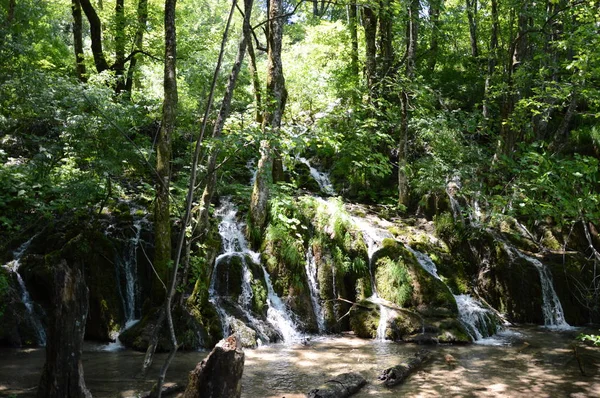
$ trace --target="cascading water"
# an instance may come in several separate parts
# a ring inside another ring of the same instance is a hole
[[[495,333],[499,329],[496,315],[488,308],[475,299],[468,295],[453,295],[457,304],[460,320],[470,336],[474,341],[478,341]],[[410,247],[405,246],[415,257],[422,268],[437,279],[441,280],[437,272],[437,268],[434,262],[429,256]]]
[[[305,268],[309,284],[309,287],[313,309],[318,328],[319,333],[325,332],[325,322],[320,301],[319,288],[317,282],[317,267],[311,246],[308,248]]]
[[[229,303],[241,311],[250,325],[259,335],[260,339],[269,340],[268,335],[260,321],[252,314],[251,310],[253,294],[251,286],[253,277],[247,262],[249,258],[256,265],[260,264],[260,254],[252,251],[248,247],[243,231],[243,224],[237,221],[237,208],[230,200],[225,199],[222,206],[217,210],[216,215],[221,218],[219,229],[223,247],[223,253],[216,258],[209,287],[209,300],[215,307],[221,319],[224,336],[230,334],[231,324],[234,318],[223,308],[223,297],[219,296],[216,286],[217,275],[221,263],[235,257],[239,258],[242,266],[241,293],[236,303]],[[280,333],[286,343],[297,341],[302,337],[297,331],[292,319],[280,298],[275,294],[266,269],[263,267],[268,293],[267,303],[269,307],[267,314],[267,321],[273,325]]]
[[[454,295],[458,308],[459,316],[461,321],[471,338],[475,341],[488,337],[494,334],[497,330],[496,322],[494,322],[495,317],[491,310],[469,295],[465,294]]]
[[[142,230],[144,225],[148,223],[148,221],[145,214],[143,217],[135,219],[133,224],[134,236],[129,239],[126,257],[122,263],[122,270],[125,281],[124,307],[125,311],[125,325],[124,330],[132,326],[139,320],[141,309],[139,294],[140,294],[138,281],[137,258],[137,251],[139,247]],[[131,214],[135,217],[139,209],[132,207]]]
[[[427,255],[423,253],[413,249],[409,246],[405,246],[415,257],[422,268],[437,279],[441,280],[437,272],[437,268],[435,264],[431,258]]]
[[[337,195],[330,181],[327,173],[320,172],[311,165],[307,159],[303,157],[299,157],[298,160],[309,168],[310,173],[313,178],[317,183],[321,191],[326,194],[332,196]]]
[[[540,276],[540,280],[542,288],[542,293],[543,303],[542,308],[545,326],[552,328],[562,329],[563,328],[567,329],[571,326],[565,321],[564,312],[561,303],[553,287],[552,276],[548,267],[537,259],[526,255],[515,249],[514,252],[520,257],[526,260],[536,268]]]
[[[268,294],[267,301],[268,306],[267,319],[281,334],[285,343],[288,344],[300,341],[302,339],[302,335],[297,330],[295,323],[285,305],[281,299],[277,295],[274,291],[269,275],[265,267],[262,266]]]
[[[41,346],[45,346],[46,342],[46,332],[39,316],[36,312],[35,304],[32,299],[22,278],[19,273],[20,261],[22,257],[29,247],[33,240],[38,235],[36,235],[30,239],[19,247],[16,251],[13,252],[13,260],[3,266],[16,276],[21,292],[21,300],[25,306],[27,311],[26,314],[30,325],[34,328],[37,338],[37,343]]]
[[[209,292],[210,301],[212,302],[220,316],[223,327],[223,331],[224,335],[228,335],[230,331],[230,317],[222,307],[221,298],[218,294],[215,288],[218,270],[221,263],[234,257],[239,257],[242,267],[242,291],[238,299],[238,304],[248,319],[254,319],[250,313],[251,304],[253,295],[251,287],[252,275],[247,263],[247,258],[258,264],[259,254],[250,250],[247,245],[242,229],[243,225],[237,221],[237,209],[233,203],[228,199],[224,199],[222,206],[217,210],[216,215],[222,219],[219,225],[219,233],[221,237],[223,248],[223,253],[216,258],[213,271],[211,277]]]
[[[353,221],[359,228],[362,231],[363,237],[367,245],[368,258],[369,264],[369,270],[373,294],[370,298],[371,302],[378,304],[380,311],[380,316],[376,338],[380,341],[385,341],[385,334],[390,313],[389,309],[384,305],[384,301],[379,297],[376,286],[375,279],[373,273],[373,256],[381,248],[383,240],[387,238],[393,239],[393,235],[389,231],[373,226],[368,220],[361,218],[353,217]]]

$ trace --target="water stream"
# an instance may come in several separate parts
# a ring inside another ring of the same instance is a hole
[[[318,184],[320,189],[324,194],[332,196],[337,195],[329,179],[328,174],[319,171],[311,165],[307,159],[303,157],[299,157],[298,160],[309,168],[310,173],[313,178]]]
[[[3,266],[5,268],[15,275],[17,279],[21,293],[21,300],[26,308],[26,315],[29,323],[36,333],[37,340],[37,344],[44,347],[46,343],[46,332],[41,320],[40,316],[37,311],[42,311],[41,307],[36,309],[36,305],[32,299],[26,286],[19,272],[20,264],[21,266],[20,260],[31,244],[33,240],[37,235],[36,235],[21,245],[17,250],[13,252],[13,260]]]
[[[262,329],[261,321],[256,318],[251,311],[253,294],[251,285],[253,277],[248,264],[248,259],[255,265],[260,265],[260,253],[254,252],[250,250],[243,232],[243,224],[237,220],[237,207],[226,197],[221,207],[217,210],[216,215],[220,217],[219,232],[222,241],[223,253],[216,258],[211,278],[209,290],[209,300],[215,307],[220,317],[223,328],[223,335],[228,336],[231,330],[232,315],[228,314],[223,305],[224,297],[220,296],[216,288],[216,281],[218,277],[219,267],[221,263],[235,257],[239,258],[242,266],[241,291],[237,303],[231,303],[243,313],[246,321],[250,323],[250,327],[258,333],[260,339],[268,340],[267,333]],[[298,331],[291,314],[283,302],[275,293],[268,272],[263,266],[263,272],[268,294],[267,301],[268,308],[267,313],[267,320],[281,335],[285,343],[290,343],[301,340],[302,336]],[[230,287],[226,286],[225,290],[229,292]]]
[[[305,268],[306,273],[309,284],[310,295],[314,313],[318,328],[318,333],[323,333],[325,330],[325,321],[320,303],[320,299],[319,288],[317,280],[317,265],[313,254],[312,247],[309,247],[306,257]],[[331,273],[335,276],[335,271]],[[334,287],[335,289],[335,282]]]
[[[382,248],[383,240],[387,238],[393,239],[393,235],[388,231],[375,225],[367,219],[353,216],[352,219],[362,232],[363,237],[367,245],[370,278],[373,295],[368,299],[379,306],[380,316],[377,330],[376,339],[380,341],[385,341],[386,337],[386,331],[389,318],[391,314],[389,309],[386,305],[385,301],[379,297],[375,281],[375,277],[373,273],[373,262],[375,253]]]

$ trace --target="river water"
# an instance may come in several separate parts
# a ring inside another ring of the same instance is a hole
[[[380,397],[600,397],[600,348],[580,347],[578,351],[586,376],[581,375],[572,347],[573,337],[581,331],[556,332],[537,327],[514,328],[495,339],[485,339],[483,344],[460,346],[445,345],[427,346],[433,353],[431,360],[403,384],[391,389],[384,388],[375,378],[382,369],[395,365],[425,346],[365,340],[348,335],[337,337],[315,337],[306,345],[289,346],[276,344],[245,351],[246,358],[243,380],[242,398],[297,398],[337,374],[350,371],[359,372],[370,382],[354,398]],[[149,390],[154,380],[138,378],[138,374],[143,358],[143,353],[128,351],[106,352],[93,345],[87,344],[83,357],[86,383],[94,397],[135,397],[140,392]],[[44,358],[44,349],[13,349],[1,348],[0,353],[0,396],[33,397]],[[206,356],[208,352],[186,352],[178,354],[167,375],[168,381],[185,383],[189,371]],[[158,354],[150,375],[157,373],[165,354]]]

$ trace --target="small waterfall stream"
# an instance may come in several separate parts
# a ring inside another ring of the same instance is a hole
[[[306,273],[309,284],[310,295],[314,313],[318,328],[318,333],[323,333],[325,330],[325,322],[320,303],[319,287],[317,281],[317,265],[313,253],[312,247],[309,246],[306,257],[305,268]],[[332,273],[335,278],[335,272],[332,272]],[[335,290],[335,282],[333,287]]]
[[[321,191],[327,195],[333,196],[337,194],[336,193],[329,179],[328,174],[319,171],[311,165],[307,159],[303,157],[299,157],[298,160],[309,168],[310,173],[313,178],[317,183]]]
[[[375,226],[366,219],[353,216],[352,218],[355,223],[363,233],[363,237],[367,245],[370,278],[373,295],[368,299],[372,302],[378,304],[380,311],[380,317],[378,325],[376,339],[380,341],[385,341],[385,334],[390,314],[390,310],[386,306],[384,300],[379,297],[375,281],[375,277],[373,273],[373,263],[374,255],[380,248],[381,250],[383,240],[387,238],[393,239],[393,235],[389,231]]]
[[[566,322],[563,309],[560,301],[553,286],[552,277],[550,270],[547,266],[537,259],[526,255],[517,249],[515,249],[511,252],[524,259],[533,265],[539,273],[542,290],[542,308],[545,326],[548,327],[560,329],[567,329],[571,326]]]
[[[274,291],[268,272],[264,266],[262,266],[268,294],[267,301],[268,306],[267,319],[282,335],[284,343],[288,344],[300,341],[302,336],[298,331],[296,325],[282,300],[277,295]]]
[[[39,315],[36,311],[35,305],[23,280],[19,273],[20,261],[34,239],[38,235],[35,235],[20,246],[17,250],[13,252],[13,260],[3,266],[5,268],[16,276],[21,292],[21,300],[25,306],[27,311],[26,314],[30,325],[34,328],[37,338],[37,344],[44,347],[46,343],[46,332]]]
[[[242,312],[252,328],[257,332],[261,339],[268,341],[267,333],[263,329],[261,322],[251,312],[253,294],[251,285],[253,278],[252,273],[248,265],[247,258],[256,265],[260,265],[260,253],[254,252],[250,250],[243,232],[243,224],[237,220],[237,208],[227,197],[215,214],[222,219],[219,225],[219,232],[222,241],[223,253],[216,258],[209,287],[209,300],[215,307],[221,319],[224,337],[228,335],[231,331],[232,316],[228,314],[222,304],[223,297],[219,296],[216,287],[217,274],[221,263],[233,257],[239,257],[242,267],[241,292],[236,306]],[[268,307],[267,320],[282,336],[285,343],[289,343],[300,340],[301,336],[296,327],[288,310],[280,298],[275,293],[268,273],[263,265],[264,276],[268,295],[267,301]]]
[[[470,295],[462,294],[460,295],[453,295],[457,304],[460,319],[471,338],[476,342],[490,336],[490,330],[498,331],[499,330],[495,315],[492,311]],[[429,256],[410,247],[405,246],[415,257],[422,268],[438,280],[441,280],[437,272],[437,268],[434,262]]]

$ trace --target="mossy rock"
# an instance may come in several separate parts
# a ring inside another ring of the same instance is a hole
[[[378,305],[368,300],[363,300],[357,304],[359,305],[354,305],[350,310],[349,316],[351,329],[357,337],[372,339],[376,337],[379,323],[380,313]]]
[[[228,296],[236,298],[239,297],[242,292],[243,270],[243,263],[248,264],[252,262],[250,258],[241,256],[237,254],[225,255],[218,260],[218,264],[215,265],[214,271],[216,275],[214,288],[218,295],[223,297]]]
[[[405,248],[401,243],[391,239],[386,239],[382,249],[374,253],[374,270],[377,288],[382,298],[389,300],[402,307],[416,308],[422,313],[429,316],[447,316],[456,315],[458,311],[453,295],[445,284],[424,270],[412,253]]]

